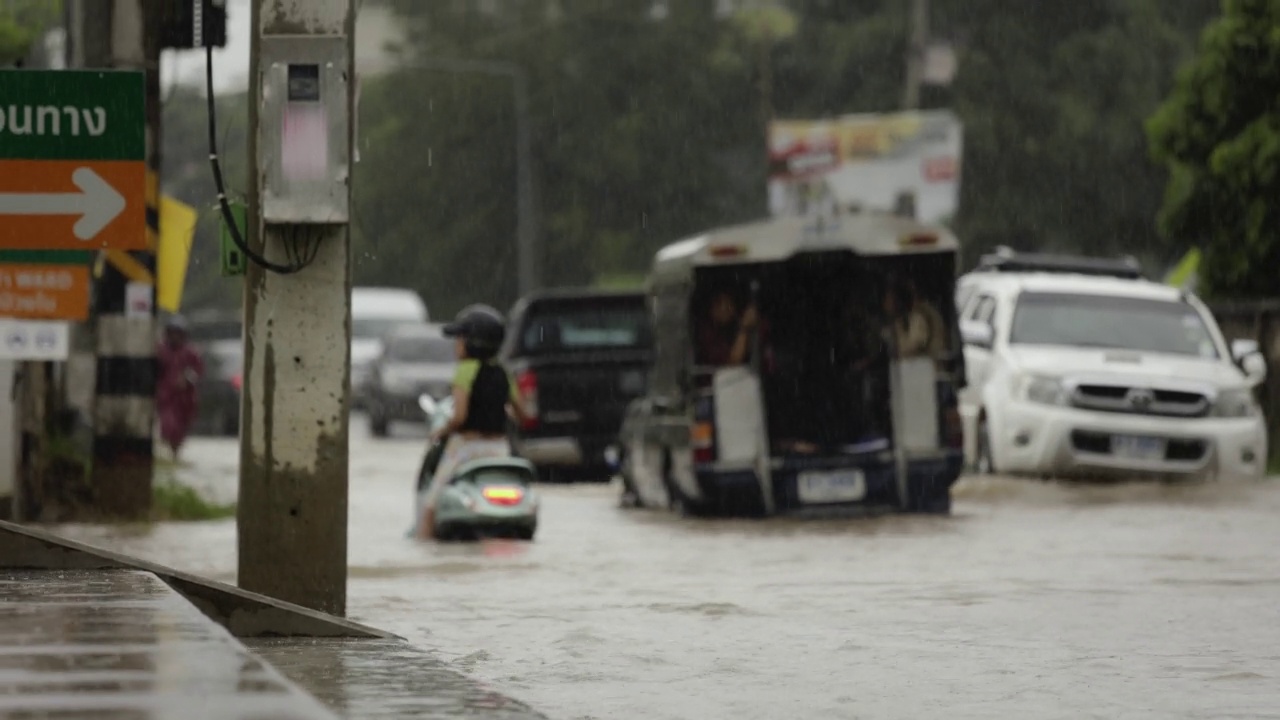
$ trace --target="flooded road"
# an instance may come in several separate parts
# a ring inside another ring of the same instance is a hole
[[[772,720],[790,718],[1280,718],[1280,481],[1186,487],[1077,487],[1013,480],[964,481],[950,518],[893,517],[850,521],[690,521],[647,511],[618,510],[614,486],[545,487],[539,536],[533,544],[422,545],[403,536],[411,521],[412,481],[422,450],[421,430],[388,440],[370,439],[361,421],[354,425],[351,482],[349,615],[434,649],[453,665],[559,719],[615,718]],[[236,537],[232,521],[110,529],[80,526],[54,528],[69,536],[233,583]],[[196,440],[180,477],[224,500],[236,494],[235,441]]]

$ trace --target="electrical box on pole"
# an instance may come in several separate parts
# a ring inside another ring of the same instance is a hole
[[[261,102],[259,110],[258,147],[262,161],[261,211],[264,224],[344,224],[349,221],[350,133],[349,108],[350,104],[348,38],[344,36],[271,35],[262,37],[260,48]]]
[[[247,207],[244,203],[232,201],[229,205],[232,218],[235,224],[234,230],[224,217],[220,223],[221,273],[224,277],[244,276],[246,267],[246,257],[234,239],[232,233],[238,231],[240,238],[247,237]]]
[[[161,4],[163,16],[161,22],[161,48],[181,50],[208,47],[225,47],[227,18],[226,0],[171,0]]]

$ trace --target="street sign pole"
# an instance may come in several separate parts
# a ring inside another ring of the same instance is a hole
[[[32,393],[40,380],[53,381],[50,359],[61,360],[66,344],[65,325],[46,325],[50,321],[84,321],[89,313],[90,281],[86,255],[103,250],[145,248],[145,76],[140,72],[109,70],[0,70],[0,318],[19,321],[5,323],[4,352],[13,357],[26,357],[27,401],[36,417],[55,418],[59,408],[48,404],[51,392]],[[101,511],[135,517],[149,511],[151,470],[148,456],[147,468],[123,483],[94,483]],[[45,448],[43,435],[50,429],[44,422],[26,425],[36,448]],[[44,480],[34,475],[26,479],[25,488],[39,496],[45,495]],[[42,465],[38,459],[29,457],[23,472]],[[151,414],[147,414],[145,436],[150,437]],[[124,427],[115,417],[107,426]]]
[[[105,262],[97,283],[94,310],[96,367],[93,418],[94,431],[92,481],[97,493],[99,512],[121,518],[146,517],[151,513],[156,381],[155,354],[155,289],[153,283],[134,283],[115,262]],[[143,146],[134,156],[141,181],[135,215],[139,223],[130,229],[130,244],[117,246],[107,252],[108,261],[124,251],[154,279],[156,266],[155,253],[158,243],[160,150],[161,146],[159,74],[163,12],[161,0],[114,1],[113,23],[136,28],[137,32],[112,32],[112,52],[116,67],[135,67],[140,78],[140,116],[132,123],[144,136]],[[150,293],[145,312],[130,313],[128,303],[131,286]]]

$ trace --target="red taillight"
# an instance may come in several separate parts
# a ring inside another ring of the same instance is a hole
[[[695,463],[703,464],[714,462],[716,458],[715,448],[714,425],[710,422],[697,422],[691,426],[690,433],[691,446]]]
[[[509,506],[519,504],[524,496],[524,490],[516,486],[485,486],[481,492],[483,498],[491,504]]]
[[[518,374],[516,381],[517,391],[521,399],[523,407],[527,417],[522,423],[522,429],[532,429],[538,425],[538,387],[536,374],[531,370],[524,370]]]
[[[236,391],[240,392],[242,388],[242,378],[241,374],[237,373],[232,376],[230,380],[231,384]]]

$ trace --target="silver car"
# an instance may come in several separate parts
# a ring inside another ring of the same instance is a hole
[[[387,437],[391,421],[423,422],[423,416],[418,400],[424,393],[438,400],[451,395],[451,384],[457,365],[453,340],[443,336],[440,326],[432,324],[401,325],[384,337],[381,351],[372,363],[367,388],[368,412],[371,432],[378,437]]]

